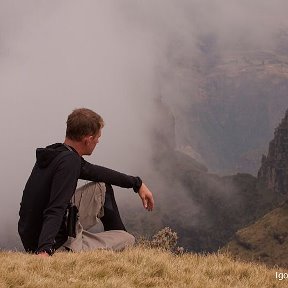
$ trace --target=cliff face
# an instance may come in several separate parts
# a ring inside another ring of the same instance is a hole
[[[287,199],[288,189],[288,109],[279,126],[275,129],[274,138],[269,145],[269,150],[267,156],[263,155],[262,159],[262,163],[258,173],[258,180],[270,190],[274,192],[278,197],[280,199]]]
[[[251,261],[251,260],[263,262],[271,266],[276,265],[288,268],[287,256],[288,250],[288,230],[286,225],[288,217],[288,165],[288,109],[279,126],[275,129],[274,138],[270,143],[268,154],[262,156],[262,163],[258,173],[257,184],[257,190],[262,192],[262,197],[267,207],[272,201],[276,204],[282,201],[281,205],[263,217],[259,219],[253,224],[243,229],[237,231],[232,241],[228,243],[224,249],[229,251],[233,255],[238,258]],[[266,196],[270,194],[270,199]]]

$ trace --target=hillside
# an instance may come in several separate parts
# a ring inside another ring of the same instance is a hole
[[[254,288],[277,287],[287,287],[287,279],[280,280],[276,278],[276,273],[284,272],[278,269],[271,269],[261,265],[234,261],[224,254],[201,255],[197,254],[185,254],[177,256],[158,250],[152,250],[140,248],[135,248],[122,252],[101,251],[77,253],[56,253],[53,257],[45,258],[39,258],[38,256],[12,252],[0,252],[0,288],[11,287],[36,288],[53,287],[99,287],[124,288],[135,287],[139,288],[150,287],[164,288],[169,287],[205,288],[246,287]]]
[[[288,202],[285,202],[284,204],[270,212],[253,224],[245,228],[238,231],[235,235],[234,239],[225,246],[221,251],[228,251],[236,258],[251,261],[255,261],[264,263],[270,266],[278,265],[280,267],[288,268]]]

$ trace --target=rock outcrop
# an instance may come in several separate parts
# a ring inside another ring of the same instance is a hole
[[[278,198],[283,200],[288,198],[288,109],[279,126],[276,129],[274,135],[274,139],[270,142],[269,147],[269,151],[266,157],[264,154],[262,157],[262,163],[258,173],[258,180],[263,184],[270,190],[271,190],[276,194]]]
[[[265,208],[261,207],[263,212],[269,206],[278,204],[279,206],[258,220],[253,224],[236,232],[232,241],[227,244],[222,250],[228,250],[233,256],[244,260],[264,262],[268,265],[277,265],[288,269],[288,262],[287,258],[288,252],[288,228],[287,224],[288,218],[288,131],[288,109],[284,117],[279,125],[275,130],[274,139],[270,142],[267,156],[263,155],[262,160],[262,164],[258,172],[257,185],[257,190],[262,193],[262,198]]]

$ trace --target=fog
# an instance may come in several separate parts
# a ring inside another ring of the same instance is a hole
[[[239,45],[248,47],[272,48],[275,30],[279,27],[287,27],[287,1],[281,0],[276,1],[260,0],[252,1],[164,0],[146,1],[124,0],[71,1],[1,0],[0,5],[0,125],[2,133],[1,150],[2,199],[0,207],[1,246],[10,247],[17,246],[17,229],[18,211],[23,188],[35,161],[35,149],[56,142],[63,142],[65,133],[65,122],[68,114],[76,107],[88,107],[102,115],[106,123],[101,139],[93,156],[87,157],[88,161],[109,167],[128,174],[144,176],[145,182],[154,182],[149,179],[152,169],[150,160],[153,149],[151,145],[151,132],[155,125],[160,126],[166,123],[155,123],[153,116],[155,112],[154,100],[161,96],[172,112],[176,120],[176,145],[180,146],[188,141],[186,130],[186,119],[182,116],[188,104],[195,103],[200,100],[195,77],[188,69],[179,67],[179,63],[185,63],[205,61],[199,48],[198,36],[216,34],[218,38],[217,51],[224,58],[229,48]]]

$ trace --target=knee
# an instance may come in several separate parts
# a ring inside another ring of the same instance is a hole
[[[133,246],[135,243],[135,237],[127,232],[125,232],[126,234],[126,245],[124,246],[128,247]]]
[[[113,249],[117,251],[122,251],[127,248],[132,247],[135,243],[135,237],[127,232],[122,230],[119,230],[117,231],[118,235],[118,239],[117,243]]]

